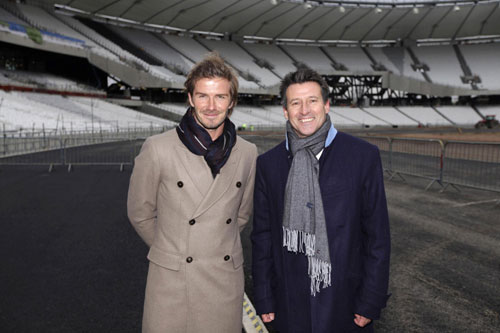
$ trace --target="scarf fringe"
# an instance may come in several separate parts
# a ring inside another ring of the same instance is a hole
[[[306,256],[314,256],[315,252],[315,245],[316,241],[315,239],[315,235],[308,233],[304,231],[295,230],[291,230],[283,226],[283,246],[287,247],[288,251],[296,253],[305,253]]]
[[[311,280],[311,284],[310,287],[312,296],[316,296],[316,293],[320,292],[321,283],[323,283],[323,289],[331,285],[331,263],[325,261],[314,257],[315,253],[315,235],[303,231],[295,230],[291,230],[283,226],[283,246],[287,248],[288,251],[295,253],[305,253],[308,259],[308,274]]]
[[[323,288],[328,288],[331,284],[331,264],[325,261],[318,259],[314,257],[308,257],[308,273],[311,280],[310,290],[312,296],[316,296],[316,292],[320,292],[320,287],[322,281],[323,284]]]

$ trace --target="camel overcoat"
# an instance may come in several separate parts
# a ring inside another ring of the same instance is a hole
[[[256,146],[238,137],[228,160],[214,180],[205,159],[190,152],[180,140],[175,129],[147,139],[136,159],[130,182],[128,197],[128,216],[134,228],[150,248],[148,255],[149,263],[142,328],[144,332],[226,332],[230,333],[241,332],[242,320],[242,306],[244,289],[243,260],[240,232],[251,214],[257,152]]]

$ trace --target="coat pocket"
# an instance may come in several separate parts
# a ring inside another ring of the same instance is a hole
[[[243,253],[242,251],[233,255],[233,264],[235,269],[237,269],[243,265],[244,259]]]
[[[153,246],[152,246],[148,254],[147,258],[152,262],[162,267],[175,271],[179,271],[181,263],[181,257],[178,255],[166,252],[159,249]]]

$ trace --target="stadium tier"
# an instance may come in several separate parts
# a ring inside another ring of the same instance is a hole
[[[460,45],[464,63],[460,63],[460,57],[451,45],[413,46],[395,46],[371,47],[355,45],[346,46],[325,45],[321,46],[296,43],[290,45],[285,43],[273,44],[258,42],[221,40],[217,38],[205,38],[201,35],[195,38],[190,34],[178,36],[141,29],[138,25],[127,27],[108,24],[105,28],[127,40],[145,53],[143,58],[126,49],[80,21],[67,15],[58,14],[46,7],[42,8],[25,4],[5,2],[0,12],[0,19],[25,27],[30,25],[42,29],[47,40],[74,46],[77,44],[116,61],[124,61],[129,64],[138,66],[151,74],[167,81],[181,83],[184,79],[183,75],[210,50],[217,50],[240,74],[241,88],[262,92],[261,88],[276,86],[284,75],[300,63],[306,64],[324,75],[337,75],[344,70],[354,74],[385,70],[394,74],[418,81],[469,89],[469,81],[463,81],[462,77],[470,75],[462,68],[470,68],[471,74],[478,76],[478,89],[500,90],[500,83],[496,79],[500,73],[497,55],[500,51],[500,44]],[[150,57],[156,59],[158,63],[147,62]],[[11,28],[12,33],[19,32],[15,28]],[[103,23],[96,23],[104,27]],[[273,89],[270,93],[277,93]]]
[[[239,44],[247,50],[255,57],[263,60],[272,66],[273,71],[279,75],[282,78],[288,73],[292,71],[296,68],[293,63],[293,60],[284,53],[278,46],[271,44],[249,43],[242,43],[244,44]]]
[[[376,16],[369,15],[365,9],[354,12],[360,17],[343,28],[343,32],[328,32],[322,28],[321,36],[340,37],[328,42],[297,39],[269,39],[237,34],[225,34],[177,29],[174,25],[166,28],[159,25],[143,25],[140,21],[118,20],[111,15],[105,19],[87,13],[67,10],[48,1],[3,1],[0,5],[0,36],[5,43],[83,58],[101,71],[121,88],[147,91],[139,94],[145,103],[158,99],[180,102],[179,97],[188,71],[210,51],[217,51],[239,74],[240,91],[245,100],[236,106],[232,119],[239,126],[245,124],[262,127],[284,126],[282,107],[276,104],[279,99],[278,87],[282,78],[302,64],[306,64],[327,78],[332,88],[333,101],[346,106],[353,101],[367,106],[353,107],[333,106],[330,114],[336,125],[349,127],[404,126],[471,126],[488,113],[496,114],[496,108],[477,111],[467,106],[368,107],[368,105],[392,105],[393,103],[377,103],[376,94],[380,98],[401,98],[406,92],[426,97],[443,96],[449,99],[453,96],[500,95],[500,43],[492,38],[487,44],[481,39],[471,39],[466,42],[427,42],[404,38],[395,42],[381,40],[378,44],[341,39],[357,35],[369,36],[381,33]],[[73,92],[106,95],[102,87],[96,88],[79,84],[74,80],[10,65],[6,62],[0,70],[0,83],[4,88],[22,90],[28,87],[34,91],[53,90],[60,93]],[[88,123],[88,115],[74,110],[88,110],[89,105],[95,106],[88,98],[64,97],[35,94],[25,96],[34,109],[46,104],[48,114],[38,119],[40,113],[34,112],[32,124],[45,119],[75,123]],[[165,124],[164,120],[145,116],[134,111],[116,111],[115,106],[99,99],[107,115],[96,112],[92,117],[106,126],[125,126],[132,122]],[[416,16],[408,17],[409,21],[405,23],[395,20],[394,24],[404,28],[408,25],[419,23],[408,33],[422,35],[427,29],[429,38],[442,38],[450,28],[443,25],[453,19],[447,15],[436,27],[423,26]],[[315,13],[309,17],[310,22],[300,28],[294,24],[280,27],[278,35],[295,31],[297,36],[313,35],[317,21],[337,11],[332,9],[321,14]],[[353,77],[378,76],[381,82],[378,93],[369,82],[356,86]],[[185,105],[176,102],[155,105],[179,116],[185,112]],[[444,9],[429,10],[422,18],[422,22],[432,21],[436,13],[447,13]],[[4,104],[1,108],[7,108],[9,96],[14,96],[13,104],[19,102],[19,93],[3,93]],[[475,7],[471,17],[487,14],[489,5]],[[489,18],[483,24],[484,31],[493,32],[495,27]],[[383,37],[392,38],[398,33],[389,25]],[[22,120],[9,121],[9,127],[27,127]],[[266,33],[272,27],[264,22],[256,32]],[[54,116],[54,110],[70,110],[72,104],[76,108],[71,112]],[[473,31],[469,24],[462,24],[459,31]],[[37,30],[43,36],[41,40],[32,39]],[[369,16],[364,26],[361,22],[365,14]],[[166,98],[172,88],[175,96]],[[63,48],[51,48],[51,43],[59,45]],[[152,93],[147,88],[162,89]],[[259,98],[265,101],[260,108]],[[203,25],[203,20],[192,26]],[[343,90],[344,95],[334,95]],[[103,82],[102,76],[95,81]],[[169,22],[178,22],[173,17]],[[17,104],[16,109],[24,109]]]
[[[12,87],[21,87],[38,89],[42,88],[48,90],[53,90],[61,92],[97,93],[100,91],[93,87],[78,83],[72,80],[55,75],[46,73],[33,72],[18,70],[13,71],[11,70],[0,69],[0,84]]]
[[[436,109],[444,116],[455,124],[461,126],[468,126],[472,125],[476,123],[482,119],[480,115],[476,111],[470,107],[466,106],[461,107],[459,106],[455,107],[445,106],[437,106]]]
[[[184,81],[184,77],[171,71],[176,69],[180,72],[188,73],[189,67],[189,62],[153,34],[147,31],[143,30],[127,28],[115,26],[108,26],[111,30],[123,38],[127,40],[156,59],[159,63],[159,65],[164,65],[164,74],[170,76],[171,80],[183,82]]]
[[[478,109],[481,113],[483,116],[490,115],[495,115],[496,117],[496,119],[500,119],[500,107],[498,106],[479,106]]]
[[[239,71],[241,76],[248,78],[250,77],[254,79],[259,86],[271,86],[278,85],[280,81],[279,77],[278,77],[268,70],[257,65],[251,55],[248,54],[245,50],[235,43],[227,41],[222,41],[204,40],[202,43],[212,50],[217,51],[232,65]]]
[[[453,124],[431,107],[425,107],[415,106],[413,107],[398,107],[397,109],[407,116],[418,121],[421,124],[425,126],[450,126]]]
[[[334,68],[331,61],[325,53],[321,51],[320,47],[312,46],[308,47],[291,45],[283,45],[282,48],[294,61],[296,63],[301,63],[309,65],[312,68],[323,74],[334,74]]]
[[[413,47],[412,49],[421,61],[427,65],[429,69],[427,73],[432,81],[432,82],[455,86],[465,86],[461,79],[463,73],[458,60],[452,47],[448,45],[446,46],[433,46]]]
[[[6,92],[0,89],[0,122],[6,131],[40,129],[44,128],[48,130],[91,130],[112,130],[130,128],[156,126],[174,126],[173,122],[152,116],[107,102],[102,99],[96,99],[76,97],[65,97],[58,95],[50,95],[34,93]]]
[[[21,25],[25,25],[28,23],[26,22],[25,22],[16,16],[14,15],[2,8],[0,8],[0,21],[7,22],[15,23]]]
[[[355,73],[362,72],[372,72],[373,70],[370,59],[366,55],[361,47],[323,47],[323,50],[337,63],[346,67],[346,69],[351,71]]]
[[[374,107],[372,108],[363,108],[365,112],[384,120],[392,125],[401,126],[417,126],[418,122],[410,118],[396,109],[391,107]]]
[[[496,44],[466,45],[460,45],[459,47],[469,65],[472,74],[477,74],[482,82],[478,84],[481,88],[494,90],[500,88],[500,44],[496,43]]]

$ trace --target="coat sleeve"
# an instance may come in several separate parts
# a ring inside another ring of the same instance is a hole
[[[127,210],[129,219],[132,225],[139,235],[150,248],[154,238],[157,213],[157,193],[160,180],[159,160],[154,147],[150,139],[147,139],[142,146],[140,154],[135,158],[135,164],[130,181],[127,204]]]
[[[355,300],[355,312],[365,317],[372,319],[379,319],[381,310],[386,306],[386,302],[390,295],[387,294],[389,278],[390,246],[390,237],[389,222],[385,192],[382,166],[378,149],[372,149],[366,169],[366,174],[363,185],[362,204],[361,219],[363,234],[363,254],[362,254],[364,270],[361,286]]]
[[[254,289],[254,304],[259,315],[268,313],[275,312],[275,302],[272,290],[273,271],[274,263],[272,252],[272,244],[270,207],[271,201],[267,183],[264,178],[264,168],[259,157],[257,161],[257,166],[254,195],[254,203],[253,226],[251,235],[252,245],[252,270]]]
[[[241,204],[240,205],[238,213],[238,218],[237,220],[240,232],[242,231],[249,220],[253,207],[253,197],[255,177],[256,168],[257,150],[256,146],[252,144],[251,158],[250,160],[252,164],[246,182],[246,184]]]

